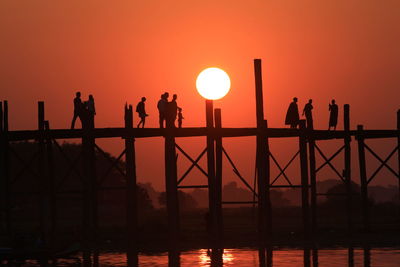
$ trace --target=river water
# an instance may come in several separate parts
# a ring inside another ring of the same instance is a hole
[[[197,266],[216,266],[255,267],[264,266],[283,267],[304,266],[304,250],[300,249],[286,249],[284,248],[274,249],[272,253],[272,264],[260,264],[258,249],[246,248],[240,249],[225,249],[222,258],[224,262],[212,259],[205,249],[194,250],[181,252],[177,262],[176,257],[173,263],[169,261],[168,253],[163,253],[147,254],[143,253],[139,254],[139,266],[143,267],[158,266],[188,267]],[[366,267],[370,266],[383,267],[396,267],[400,266],[400,247],[396,248],[374,248],[368,249],[356,248],[349,254],[348,248],[323,249],[319,249],[317,255],[314,259],[314,265],[312,264],[313,258],[310,257],[311,264],[306,266],[336,267],[353,266],[361,266]],[[101,253],[99,260],[101,267],[122,266],[127,266],[125,253],[117,252]],[[57,266],[82,266],[79,259],[59,260]],[[34,266],[34,262],[28,262],[25,266]]]

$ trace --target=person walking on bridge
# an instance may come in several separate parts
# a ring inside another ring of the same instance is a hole
[[[82,114],[84,107],[81,98],[81,94],[80,92],[76,92],[76,96],[73,101],[74,105],[74,113],[71,125],[71,129],[74,129],[76,120],[79,117],[82,125]]]
[[[168,92],[164,92],[166,93],[162,94],[160,99],[157,104],[157,108],[159,112],[159,124],[161,129],[164,128],[164,120],[166,123],[166,116],[168,101],[169,94]]]
[[[295,129],[297,126],[299,122],[299,114],[297,102],[298,101],[297,97],[293,97],[293,102],[291,102],[288,108],[285,120],[285,124],[291,126],[289,127]]]
[[[303,111],[302,115],[306,117],[307,128],[309,129],[313,129],[313,123],[312,110],[313,108],[312,103],[312,99],[309,99],[309,101],[305,106],[303,110]]]
[[[141,119],[137,126],[139,129],[141,124],[143,129],[145,125],[145,120],[148,115],[145,110],[145,104],[146,98],[144,97],[142,97],[140,102],[138,103],[136,107],[136,111]]]

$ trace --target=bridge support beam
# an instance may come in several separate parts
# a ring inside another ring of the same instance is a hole
[[[361,192],[362,210],[362,214],[364,230],[367,234],[370,230],[369,206],[368,199],[368,186],[366,170],[365,148],[364,141],[363,128],[362,124],[357,126],[358,149],[359,162],[360,174]]]
[[[138,258],[138,251],[137,247],[138,235],[137,229],[138,225],[137,195],[137,185],[135,153],[134,138],[128,137],[128,135],[125,139],[125,151],[126,173],[126,216],[127,238],[127,259],[128,267],[135,267],[139,265]],[[133,116],[132,107],[130,104],[129,107],[125,106],[125,114],[124,118],[125,122],[125,129],[128,131],[133,129]]]

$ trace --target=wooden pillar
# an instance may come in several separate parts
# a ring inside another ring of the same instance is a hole
[[[211,132],[214,130],[213,100],[206,100],[206,126],[208,131],[207,136],[207,166],[209,194],[209,217],[211,225],[211,237],[212,247],[214,250],[219,248],[218,232],[217,209],[216,189],[215,162],[215,157],[214,136]]]
[[[135,148],[134,144],[135,140],[131,135],[133,131],[133,114],[132,107],[130,104],[129,107],[125,106],[125,128],[126,132],[125,141],[125,151],[126,173],[126,185],[127,189],[126,194],[126,207],[127,247],[127,258],[128,266],[131,267],[138,266],[138,251],[137,246],[138,234],[137,230],[138,224],[137,192],[137,184],[135,154]]]
[[[39,151],[38,158],[38,172],[40,179],[39,183],[40,183],[39,207],[40,213],[40,235],[42,244],[47,244],[48,222],[47,217],[48,219],[48,198],[47,200],[48,192],[48,185],[46,177],[46,162],[45,151],[46,153],[45,146],[44,131],[45,125],[44,116],[44,102],[39,100],[38,105],[38,153]]]
[[[309,192],[308,187],[309,189],[308,173],[307,150],[307,146],[306,125],[305,120],[300,120],[300,134],[299,138],[300,160],[301,175],[302,195],[302,214],[304,234],[304,238],[307,242],[309,239],[309,232],[310,227],[309,222]]]
[[[11,224],[10,201],[10,185],[9,170],[10,162],[8,134],[9,127],[8,122],[8,101],[4,101],[1,106],[1,126],[0,128],[1,132],[1,136],[0,143],[1,141],[0,162],[0,173],[1,199],[2,205],[1,207],[4,212],[3,219],[5,229],[4,229],[7,234],[11,236]]]
[[[368,193],[368,189],[366,169],[365,151],[364,140],[363,126],[358,124],[357,129],[358,149],[359,163],[360,173],[361,193],[362,209],[362,213],[364,228],[365,232],[369,233],[370,227],[369,214]]]
[[[3,104],[0,100],[0,133],[3,133],[4,128],[3,125],[4,127],[3,121],[4,117],[3,116]]]
[[[262,75],[262,70],[261,59],[255,59],[254,62],[255,86],[256,104],[256,117],[258,133],[256,139],[256,167],[257,171],[258,203],[258,222],[259,242],[261,247],[265,247],[271,240],[272,227],[271,218],[270,189],[269,164],[269,151],[267,135],[266,136],[267,128],[267,122],[264,118],[263,96]]]
[[[397,140],[398,141],[397,148],[398,170],[398,174],[400,177],[400,135],[398,135]],[[397,112],[397,129],[400,133],[400,108]],[[399,204],[400,202],[400,179],[398,179],[398,190]],[[399,222],[400,220],[400,208],[399,210]]]
[[[303,228],[305,245],[304,252],[304,266],[310,266],[310,251],[308,242],[310,239],[310,235],[309,204],[309,190],[308,171],[308,167],[307,144],[307,139],[306,124],[305,120],[300,120],[299,126],[300,126],[299,142],[300,158],[301,177],[302,205],[302,212]]]
[[[83,123],[82,150],[84,184],[83,197],[83,203],[84,207],[83,216],[83,255],[84,260],[83,262],[84,266],[91,266],[92,262],[91,258],[92,254],[96,256],[97,250],[97,216],[97,186],[95,164],[95,139],[91,128],[88,123]],[[97,257],[94,257],[94,265],[98,264]]]
[[[353,194],[351,178],[351,145],[350,122],[350,107],[347,103],[344,106],[344,129],[345,133],[344,142],[345,147],[344,154],[344,176],[346,184],[346,207],[347,213],[348,235],[349,239],[351,239],[353,231],[353,221],[352,194]]]
[[[218,236],[217,240],[219,241],[218,247],[222,249],[223,231],[223,225],[222,202],[222,174],[223,164],[222,137],[223,136],[217,134],[221,132],[222,124],[221,109],[215,109],[215,127],[218,132],[215,137],[215,157],[216,163],[215,167],[216,171],[215,175],[216,181],[215,187],[216,193],[216,211],[217,219],[216,219],[218,227]]]
[[[165,177],[167,206],[168,226],[169,230],[168,231],[169,248],[171,252],[176,252],[179,244],[180,227],[179,222],[179,202],[178,198],[177,175],[176,150],[175,143],[174,126],[168,123],[166,129],[165,142]]]
[[[46,170],[46,180],[48,192],[47,199],[47,204],[49,208],[49,217],[48,215],[49,223],[49,227],[48,231],[49,235],[48,240],[49,238],[49,244],[53,244],[56,236],[55,234],[58,214],[57,207],[57,201],[55,189],[54,165],[54,160],[53,147],[52,140],[50,136],[50,130],[49,121],[45,121],[44,124],[45,128],[46,144],[46,157],[47,157],[46,161],[47,165]]]
[[[310,189],[311,197],[310,195],[311,217],[311,234],[313,239],[317,238],[316,237],[317,231],[317,184],[316,169],[315,146],[315,141],[313,133],[313,126],[314,125],[310,124],[310,128],[308,128],[308,140],[309,156],[310,178]]]

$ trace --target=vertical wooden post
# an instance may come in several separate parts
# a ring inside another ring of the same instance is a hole
[[[166,128],[165,145],[165,166],[166,190],[168,221],[169,246],[171,253],[176,252],[178,247],[179,241],[180,228],[179,221],[179,209],[177,181],[177,171],[176,154],[175,139],[174,130],[174,126],[168,123]]]
[[[307,151],[306,128],[305,120],[300,120],[300,134],[299,138],[300,158],[301,177],[302,193],[302,212],[304,232],[304,236],[305,240],[309,240],[309,189],[308,174]]]
[[[50,130],[49,121],[45,121],[44,126],[45,126],[46,146],[47,165],[46,180],[48,191],[47,200],[49,208],[49,243],[52,244],[54,243],[56,226],[58,214],[57,207],[57,201],[55,189],[54,166],[54,158],[52,140],[50,136]]]
[[[310,251],[308,242],[310,238],[310,234],[309,205],[309,187],[308,168],[307,145],[307,141],[306,124],[305,120],[300,120],[299,126],[300,126],[299,142],[300,156],[301,179],[302,199],[302,212],[303,228],[305,245],[304,252],[304,266],[310,266]]]
[[[310,191],[311,195],[310,199],[311,209],[311,230],[312,238],[314,239],[316,238],[317,226],[317,184],[316,169],[315,146],[315,141],[313,133],[313,125],[311,124],[308,129],[308,134],[309,132],[308,139],[309,156],[310,178]]]
[[[317,180],[316,169],[315,146],[315,142],[312,119],[308,125],[307,123],[308,141],[309,156],[310,180],[310,189],[311,197],[310,195],[311,217],[311,235],[313,240],[312,257],[313,266],[315,267],[318,266],[318,250],[316,245],[317,231],[318,226],[317,225]]]
[[[369,215],[368,192],[368,187],[366,169],[365,151],[364,140],[363,126],[358,124],[357,129],[358,148],[359,162],[360,174],[361,192],[362,208],[362,212],[364,228],[365,232],[369,232],[370,228]]]
[[[98,227],[98,186],[96,168],[95,140],[93,124],[89,124],[89,142],[90,140],[89,147],[89,170],[91,198],[90,202],[92,211],[92,215],[91,222],[92,226],[91,241],[91,246],[93,250],[93,267],[99,267],[99,249],[98,244],[99,240],[98,235],[99,234]]]
[[[96,244],[97,234],[97,186],[95,164],[95,139],[91,128],[88,123],[83,123],[82,149],[83,157],[83,167],[84,181],[83,200],[84,204],[83,227],[84,232],[83,234],[84,246],[83,250],[84,266],[91,266],[92,262],[91,256],[94,251],[94,265],[98,264],[98,260],[96,256],[97,250]]]
[[[350,240],[353,232],[353,220],[352,215],[353,211],[352,204],[352,194],[353,194],[351,178],[351,149],[350,118],[350,107],[347,103],[344,106],[344,129],[345,133],[344,142],[345,147],[344,154],[344,173],[346,185],[346,192],[347,190],[346,199],[347,220],[348,228],[348,236]]]
[[[213,251],[217,251],[215,250],[218,249],[218,232],[217,209],[216,197],[215,164],[214,137],[212,133],[214,128],[213,101],[211,100],[206,100],[206,126],[208,131],[207,136],[207,163],[208,175],[209,197],[209,209],[211,224],[212,238],[212,245]]]
[[[3,118],[3,128],[4,132],[8,132],[9,128],[9,124],[8,107],[8,101],[4,101],[4,105]]]
[[[257,178],[258,196],[258,230],[260,238],[259,242],[261,247],[265,247],[267,245],[266,241],[270,242],[272,230],[271,219],[271,208],[269,196],[270,185],[269,178],[269,151],[266,132],[267,130],[267,122],[264,118],[263,96],[262,75],[261,59],[255,59],[254,62],[255,84],[256,104],[256,112],[257,128],[258,130],[256,144],[257,144],[256,151]]]
[[[45,169],[46,169],[45,154],[45,148],[44,131],[45,125],[44,116],[44,102],[39,100],[38,105],[38,152],[39,150],[38,159],[38,172],[40,179],[39,184],[40,182],[40,188],[41,190],[39,198],[40,220],[40,231],[41,241],[43,244],[47,244],[47,237],[48,227],[47,223],[48,213],[48,204],[47,200],[48,192],[48,186]]]
[[[397,140],[398,141],[397,148],[398,170],[398,174],[400,177],[400,135],[398,135]],[[397,112],[397,130],[400,131],[400,108]],[[398,185],[399,203],[400,201],[400,179],[398,179]],[[399,210],[399,222],[400,220],[400,208]]]
[[[215,128],[219,131],[215,137],[215,157],[216,163],[215,167],[216,171],[215,175],[216,181],[215,187],[216,195],[216,211],[217,219],[216,219],[218,227],[218,237],[217,239],[219,243],[217,247],[222,248],[223,230],[223,226],[222,203],[222,169],[223,163],[222,138],[220,134],[222,126],[221,109],[215,109]]]
[[[132,107],[130,104],[129,107],[125,106],[125,128],[126,132],[125,141],[125,150],[126,172],[126,184],[127,188],[126,195],[126,205],[127,249],[127,258],[128,266],[131,267],[138,266],[138,261],[137,238],[138,240],[137,231],[138,222],[137,199],[137,184],[135,154],[135,148],[134,143],[135,139],[131,135],[133,128],[133,116]]]
[[[11,235],[11,224],[10,201],[10,189],[11,191],[9,180],[10,180],[9,175],[10,158],[9,157],[9,149],[8,132],[9,128],[8,121],[8,101],[4,101],[3,103],[1,115],[2,115],[1,119],[2,123],[1,122],[2,137],[0,141],[2,146],[0,153],[2,158],[0,163],[1,183],[2,203],[2,207],[4,212],[4,216],[5,230],[7,234]]]
[[[4,168],[5,164],[4,159],[5,161],[5,140],[3,120],[3,104],[4,103],[0,102],[0,193],[1,199],[0,204],[0,208],[2,211],[0,224],[1,222],[1,230],[5,232],[9,232],[6,226],[6,208],[7,210],[5,198],[7,189],[5,185],[5,179]]]
[[[3,113],[3,104],[0,100],[0,133],[2,133],[4,129],[3,118],[4,120]]]

